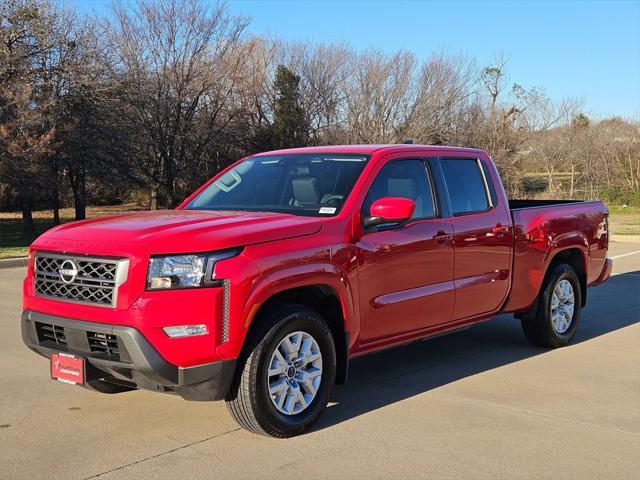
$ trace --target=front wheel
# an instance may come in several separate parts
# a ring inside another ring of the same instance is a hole
[[[573,268],[567,264],[557,264],[551,271],[543,283],[538,299],[536,314],[531,317],[522,318],[521,322],[526,337],[534,345],[553,348],[565,346],[570,342],[576,332],[581,314],[582,294],[579,280]]]
[[[277,309],[264,319],[262,330],[256,335],[253,347],[237,375],[226,400],[229,411],[237,422],[244,428],[253,432],[281,438],[293,436],[302,433],[315,421],[327,404],[335,380],[336,368],[336,355],[332,334],[325,320],[313,310],[305,306],[290,304]]]

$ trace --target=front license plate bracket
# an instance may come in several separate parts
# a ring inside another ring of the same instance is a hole
[[[60,382],[75,385],[84,385],[86,369],[86,363],[84,358],[79,356],[60,352],[52,352],[50,358],[50,364],[51,378]]]

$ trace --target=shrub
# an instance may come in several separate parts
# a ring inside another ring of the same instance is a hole
[[[607,203],[613,205],[617,205],[640,206],[640,190],[628,188],[624,189],[613,187],[607,187],[600,192],[600,198]]]

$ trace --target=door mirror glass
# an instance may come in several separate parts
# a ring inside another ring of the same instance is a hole
[[[384,224],[397,223],[401,223],[412,218],[416,205],[414,201],[408,198],[396,197],[383,197],[373,202],[370,208],[370,215],[364,219],[364,225],[368,227]]]

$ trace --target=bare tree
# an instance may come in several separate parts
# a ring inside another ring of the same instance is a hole
[[[339,43],[286,42],[243,34],[249,20],[230,15],[224,5],[200,0],[140,0],[117,4],[104,29],[52,0],[4,0],[0,10],[0,208],[21,207],[25,239],[34,238],[32,209],[46,207],[54,210],[54,221],[59,221],[58,207],[74,205],[77,220],[85,217],[85,207],[89,202],[149,198],[152,209],[162,202],[172,208],[180,197],[240,156],[278,146],[349,143],[394,143],[410,139],[423,143],[484,147],[496,162],[510,195],[574,197],[582,198],[602,196],[615,203],[640,203],[640,127],[637,122],[615,118],[596,122],[579,113],[584,102],[573,97],[555,101],[543,89],[510,82],[505,55],[498,55],[492,64],[479,70],[473,58],[438,52],[420,63],[411,52],[355,51]]]
[[[306,43],[298,43],[283,46],[284,54],[283,62],[299,75],[301,79],[302,105],[307,117],[307,123],[310,127],[309,136],[314,144],[329,144],[339,142],[342,136],[340,131],[345,125],[345,113],[344,109],[345,95],[344,87],[349,78],[351,53],[344,45],[339,44],[327,45],[323,44],[313,45]]]
[[[412,82],[414,77],[416,66],[415,56],[408,52],[402,52],[389,56],[377,51],[369,50],[360,55],[355,56],[352,64],[353,72],[345,89],[349,141],[365,143],[394,143],[403,141],[410,110],[413,100]]]
[[[58,152],[60,139],[59,134],[66,119],[61,113],[64,100],[69,91],[72,79],[77,77],[76,62],[83,39],[73,11],[59,9],[47,0],[10,0],[1,6],[0,65],[0,153],[2,178],[16,190],[21,199],[25,239],[33,238],[36,234],[31,213],[36,197],[47,197],[54,210],[54,221],[59,222],[58,214],[61,167]]]
[[[237,55],[247,60],[240,64],[241,70],[238,75],[238,81],[237,88],[239,93],[238,97],[242,114],[236,123],[233,134],[233,143],[249,152],[263,149],[270,142],[265,133],[271,128],[273,120],[273,78],[281,44],[276,41],[254,37],[243,43],[237,50]]]
[[[216,137],[221,134],[238,113],[233,100],[242,58],[233,54],[240,44],[241,35],[247,23],[244,18],[230,16],[224,5],[219,4],[211,9],[199,0],[172,0],[162,1],[140,0],[131,8],[121,3],[114,7],[114,19],[108,26],[109,37],[115,46],[116,66],[124,82],[126,109],[139,129],[146,154],[141,158],[140,169],[150,186],[152,207],[156,208],[157,190],[163,184],[168,207],[173,207],[177,201],[176,178],[185,167],[205,155]]]
[[[442,54],[437,54],[428,59],[422,66],[419,76],[416,80],[415,92],[405,128],[407,137],[425,143],[440,144],[463,141],[460,134],[460,114],[468,109],[471,102],[477,93],[477,73],[474,61],[464,56],[449,56]]]

